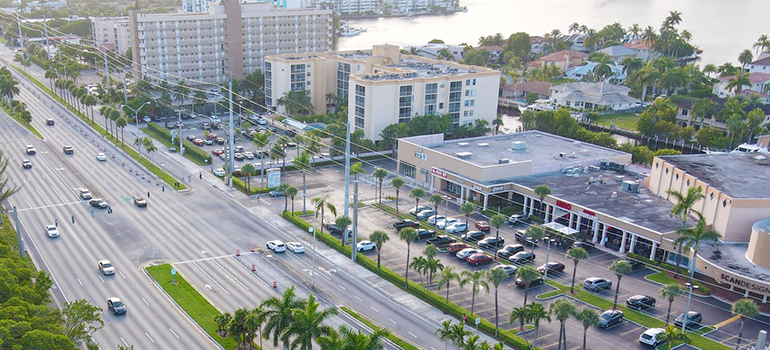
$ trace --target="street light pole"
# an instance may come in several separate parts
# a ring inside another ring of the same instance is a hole
[[[138,139],[139,138],[140,130],[138,126],[138,112],[146,105],[151,103],[151,101],[148,101],[144,103],[138,108],[136,110],[129,106],[125,104],[122,104],[121,107],[125,107],[134,112],[135,119],[135,124],[137,131],[136,138]],[[141,161],[141,152],[139,152],[139,147],[140,147],[137,143],[137,150],[140,158],[139,158]]]
[[[337,189],[334,187],[326,192],[315,205],[315,212],[313,224],[312,228],[313,234],[313,242],[312,251],[313,249],[312,265],[311,290],[315,290],[315,283],[316,253],[316,227],[317,223],[318,213],[319,206],[323,204],[329,197],[331,192]]]
[[[685,285],[689,290],[686,308],[686,310],[682,324],[682,333],[686,333],[686,327],[688,326],[689,320],[689,315],[691,299],[693,291],[693,289],[698,289],[699,287],[698,286],[691,283],[685,283]]]
[[[544,240],[547,242],[547,248],[546,261],[544,271],[544,281],[547,280],[548,276],[548,268],[549,258],[550,248],[551,238],[546,236]]]

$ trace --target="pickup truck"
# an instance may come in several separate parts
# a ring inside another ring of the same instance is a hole
[[[418,222],[406,219],[408,220],[403,220],[399,222],[393,224],[393,227],[398,230],[400,230],[407,227],[418,228],[420,226],[419,222]]]
[[[435,245],[436,247],[441,248],[447,246],[452,243],[456,243],[454,242],[458,241],[454,238],[447,235],[441,235],[434,238],[427,240],[427,244]]]

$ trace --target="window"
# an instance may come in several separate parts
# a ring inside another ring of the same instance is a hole
[[[460,195],[463,187],[455,183],[447,181],[445,181],[446,184],[445,189],[449,192],[454,193],[458,195]]]
[[[413,165],[406,162],[401,161],[399,164],[399,173],[403,175],[411,178],[415,178],[416,174],[416,167]]]

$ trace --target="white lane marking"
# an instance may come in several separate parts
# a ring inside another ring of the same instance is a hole
[[[150,306],[148,302],[142,297],[141,299],[142,299],[144,303],[148,306]]]
[[[180,339],[178,335],[170,328],[169,327],[169,331],[178,339]]]
[[[203,269],[195,262],[193,262],[194,265],[209,278],[221,289],[227,294],[229,295],[230,293],[224,288],[215,280]]]
[[[76,278],[80,285],[83,286],[83,285],[82,281],[78,278]]]
[[[216,260],[214,260],[212,261],[216,264],[232,278],[243,287],[247,290],[251,290],[249,288],[236,277],[232,274],[223,266]]]
[[[37,207],[31,207],[22,209],[18,209],[19,212],[28,211],[33,210],[50,208],[78,204],[83,203],[79,201],[77,202],[72,202],[57,204],[43,206]]]
[[[394,320],[390,319],[388,320],[395,325],[397,325],[397,324]]]
[[[151,338],[149,334],[145,332],[145,334],[152,343],[155,343],[153,339]]]
[[[51,190],[55,193],[55,195],[59,198],[60,202],[64,202],[64,200],[58,192],[53,186],[50,186]]]
[[[346,288],[341,285],[338,284],[338,285],[341,289],[346,290]]]
[[[377,309],[372,306],[369,307],[376,312],[379,312]]]
[[[363,301],[361,298],[356,295],[354,297],[361,302]]]
[[[66,295],[56,279],[56,278],[46,261],[43,254],[39,254],[39,258],[43,261],[43,263],[46,267],[47,271],[51,277],[55,285],[64,298],[66,302],[70,302],[66,296]],[[34,239],[33,240],[32,235],[27,234],[27,236],[34,247],[36,251],[40,252],[40,250],[37,246]],[[22,227],[24,232],[29,232],[22,221],[19,222]]]
[[[411,332],[408,331],[408,333],[416,339],[418,338],[416,335]]]
[[[129,347],[129,345],[121,336],[120,339],[124,344],[126,347]]]
[[[45,204],[46,206],[50,206],[46,199],[39,190],[38,188],[35,188],[35,190],[38,194]]]
[[[98,275],[99,278],[104,284],[105,282],[101,275]]]
[[[196,262],[212,260],[230,257],[234,257],[236,255],[232,254],[231,255],[227,255],[212,257],[197,259],[178,262],[174,262],[174,264],[180,265],[181,264],[196,263]],[[240,255],[254,254],[256,253],[248,252],[244,252]],[[204,254],[207,252],[203,251],[201,252]]]
[[[125,275],[121,272],[119,270],[119,274],[125,279],[126,279]]]

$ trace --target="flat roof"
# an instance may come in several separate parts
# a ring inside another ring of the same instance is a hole
[[[660,158],[715,188],[719,189],[723,193],[733,198],[770,198],[770,186],[763,186],[762,183],[770,173],[770,156],[756,153],[747,154],[743,153],[730,153],[728,154],[708,154],[661,156]]]
[[[427,145],[427,148],[455,157],[458,152],[471,152],[472,156],[462,159],[476,165],[482,166],[497,165],[502,158],[507,158],[511,162],[532,161],[532,170],[533,174],[552,171],[580,164],[584,166],[597,165],[600,161],[619,156],[627,155],[627,153],[620,151],[535,130],[465,139],[444,141],[443,144]],[[521,142],[526,144],[526,148],[521,151],[513,151],[512,142]],[[488,144],[480,147],[479,144]],[[564,156],[560,157],[563,152]]]
[[[670,214],[674,204],[650,194],[639,180],[639,193],[626,192],[622,188],[622,181],[617,182],[615,176],[623,176],[623,181],[634,181],[636,177],[628,174],[619,174],[614,171],[606,170],[591,171],[576,178],[559,173],[554,173],[515,178],[512,182],[534,189],[537,185],[548,185],[552,192],[552,196],[587,208],[593,211],[600,212],[620,220],[634,224],[664,234],[674,231],[681,226],[682,220]],[[589,181],[592,176],[597,181],[589,186]],[[613,193],[617,193],[617,199],[611,198]],[[598,183],[600,174],[604,183]]]
[[[719,243],[715,244],[709,243],[704,243],[699,246],[698,254],[701,258],[710,262],[724,269],[734,272],[739,275],[756,279],[765,282],[770,282],[770,270],[756,265],[747,259],[746,254],[748,250],[748,243]]]
[[[482,67],[468,66],[460,65],[456,64],[442,63],[447,61],[433,60],[429,62],[412,58],[402,54],[399,63],[394,65],[387,65],[387,67],[399,68],[403,70],[408,70],[408,73],[372,74],[364,75],[363,79],[376,81],[381,80],[395,80],[404,79],[446,76],[452,76],[462,74],[480,73],[490,71]]]

